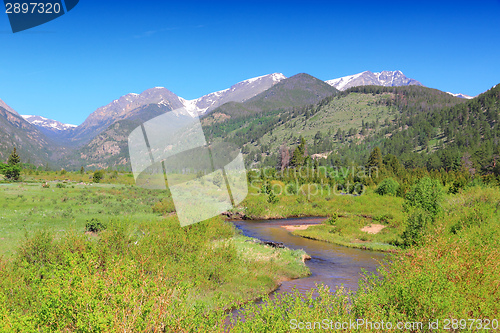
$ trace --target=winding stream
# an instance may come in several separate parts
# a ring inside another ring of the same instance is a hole
[[[363,269],[369,272],[374,272],[383,258],[383,253],[350,248],[324,242],[308,239],[293,235],[281,226],[288,225],[296,225],[319,224],[325,218],[312,218],[293,218],[276,220],[250,221],[231,221],[245,236],[276,242],[282,242],[286,246],[292,249],[304,249],[313,259],[305,261],[312,274],[308,277],[284,282],[271,296],[275,297],[282,293],[290,293],[294,287],[303,294],[316,287],[315,284],[323,284],[329,286],[332,291],[342,284],[346,289],[357,290],[358,282]]]

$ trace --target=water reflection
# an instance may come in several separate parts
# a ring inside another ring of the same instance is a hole
[[[295,218],[288,219],[257,221],[233,221],[234,225],[246,236],[277,242],[281,242],[291,249],[303,249],[313,258],[306,263],[312,274],[308,277],[284,282],[274,295],[291,292],[294,287],[302,293],[314,288],[318,284],[328,285],[332,291],[343,284],[346,289],[357,290],[358,282],[363,269],[369,272],[374,272],[383,258],[383,253],[354,249],[319,241],[312,240],[292,235],[289,231],[281,227],[285,225],[300,225],[319,224],[324,218]]]

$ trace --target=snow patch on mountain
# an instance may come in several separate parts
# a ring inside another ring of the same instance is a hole
[[[353,81],[358,78],[366,72],[346,76],[335,79],[324,81],[328,84],[338,89],[339,90],[345,90],[347,85]]]
[[[447,93],[453,96],[465,99],[473,99],[474,97],[475,96],[471,96],[460,93],[454,94],[456,93],[446,92]]]
[[[395,71],[387,71],[377,72],[365,71],[361,73],[350,75],[335,79],[324,81],[328,84],[340,90],[345,90],[352,87],[368,85],[391,86],[423,85],[421,83],[413,79],[406,77],[401,71],[397,70]]]
[[[77,127],[77,125],[61,123],[61,122],[43,117],[42,116],[30,115],[21,115],[24,119],[33,125],[43,128],[55,131],[64,131],[73,128]]]
[[[188,100],[179,97],[182,104],[187,108],[188,112],[194,112],[195,109],[200,115],[208,112],[228,102],[242,102],[268,89],[275,84],[286,78],[282,73],[274,73],[248,79],[240,82],[226,89],[210,93],[196,99]]]

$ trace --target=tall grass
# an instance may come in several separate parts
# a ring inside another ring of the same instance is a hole
[[[296,251],[267,248],[239,236],[234,239],[235,231],[233,226],[217,218],[183,228],[171,217],[156,225],[150,224],[134,226],[111,222],[107,229],[96,234],[69,233],[57,240],[50,232],[39,231],[23,243],[14,259],[0,263],[0,331],[19,331],[23,332],[46,331],[112,332],[121,331],[160,331],[173,332],[201,330],[207,332],[222,330],[225,316],[224,310],[265,294],[275,288],[279,280],[294,278],[307,275],[309,271],[301,261],[303,251]]]
[[[280,332],[292,332],[293,319],[303,323],[321,323],[325,320],[335,322],[355,322],[359,320],[392,323],[423,322],[423,327],[410,329],[406,331],[437,331],[429,329],[428,322],[439,320],[440,325],[438,331],[480,331],[479,326],[500,318],[500,191],[496,189],[475,187],[456,195],[447,196],[443,205],[443,210],[424,235],[422,243],[407,250],[390,255],[387,261],[379,270],[377,275],[366,275],[355,295],[341,290],[331,294],[321,286],[319,289],[320,297],[315,300],[302,301],[299,295],[288,295],[283,298],[270,301],[265,306],[249,308],[246,322],[241,324],[236,331],[249,332],[254,327],[259,327],[259,331]],[[378,330],[361,325],[355,331],[372,332]],[[460,319],[466,319],[466,326],[464,327]],[[449,321],[450,325],[448,330],[443,326]],[[473,324],[467,319],[477,319]],[[320,328],[311,331],[326,331]],[[452,326],[453,320],[457,320],[456,325]],[[490,324],[490,330],[495,327]]]

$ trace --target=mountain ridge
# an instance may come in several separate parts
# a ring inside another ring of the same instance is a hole
[[[423,86],[420,82],[414,79],[406,77],[401,71],[397,70],[395,71],[388,71],[376,72],[366,71],[359,73],[325,81],[327,83],[339,90],[343,91],[351,87],[369,85],[386,86],[397,86],[416,85]]]

